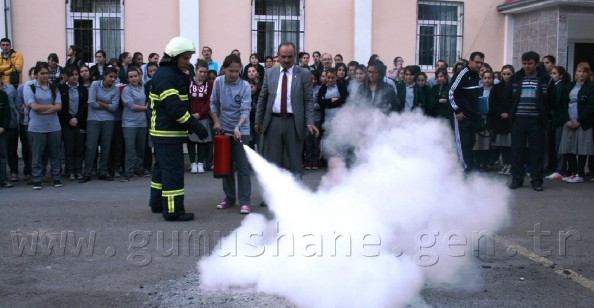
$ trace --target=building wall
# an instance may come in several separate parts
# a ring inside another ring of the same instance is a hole
[[[513,64],[517,68],[521,68],[521,56],[524,52],[531,51],[537,52],[541,57],[550,54],[556,57],[559,65],[565,65],[565,60],[567,56],[566,51],[567,44],[559,41],[559,7],[552,7],[540,10],[514,15]],[[559,46],[565,46],[565,52],[559,51]]]
[[[49,52],[57,52],[63,65],[66,59],[66,10],[64,0],[44,0],[42,6],[38,0],[12,0],[14,48],[24,53],[27,68],[39,60],[45,60]],[[197,14],[199,28],[198,55],[202,46],[209,45],[213,50],[213,58],[220,62],[235,48],[241,51],[243,63],[248,63],[250,53],[254,51],[252,44],[252,0],[197,0],[199,7]],[[354,0],[336,2],[331,0],[304,0],[304,49],[310,53],[317,50],[334,54],[341,53],[346,61],[355,58],[355,21]],[[372,0],[371,52],[379,54],[380,58],[390,67],[395,56],[403,56],[406,65],[416,63],[417,0]],[[131,52],[140,51],[147,57],[150,52],[162,53],[164,47],[170,38],[180,34],[179,0],[126,0],[124,7],[124,50]],[[480,50],[487,54],[487,61],[495,67],[501,67],[503,55],[503,15],[497,12],[496,8],[503,0],[488,0],[474,1],[466,0],[464,6],[464,24],[463,57],[467,57],[471,51]],[[369,59],[355,59],[365,63]]]
[[[333,55],[340,53],[346,62],[354,58],[354,0],[345,1],[341,1],[339,6],[337,1],[317,0],[305,0],[304,29],[304,50],[310,53],[317,50],[322,53],[327,52]],[[313,60],[309,63],[312,64]]]
[[[23,79],[27,80],[26,75],[30,67],[34,66],[37,61],[47,61],[47,57],[49,53],[54,52],[58,54],[61,66],[66,62],[66,16],[65,5],[63,0],[45,0],[42,6],[38,0],[12,0],[13,27],[13,49],[23,54],[24,60]]]
[[[372,53],[378,54],[380,58],[386,66],[392,67],[393,59],[397,56],[403,57],[405,65],[415,64],[416,60],[416,43],[417,1],[400,1],[382,0],[373,2],[372,45]],[[369,59],[364,59],[365,65]]]
[[[249,56],[252,52],[251,35],[252,24],[251,1],[223,0],[200,0],[199,19],[199,54],[202,46],[208,46],[212,48],[213,52],[213,59],[221,64],[226,56],[230,54],[233,49],[237,49],[241,52],[242,63],[246,64],[249,63]]]
[[[163,5],[161,0],[126,0],[124,7],[124,27],[125,31],[124,38],[124,50],[133,53],[138,51],[143,53],[145,62],[147,62],[148,56],[151,52],[155,52],[162,56],[164,48],[171,38],[179,35],[179,19],[178,15],[179,7],[179,2],[171,0],[167,1],[167,5]],[[161,25],[167,25],[166,27]]]
[[[504,2],[500,0],[482,0],[480,1],[465,1],[464,8],[464,28],[463,51],[462,57],[468,60],[469,54],[475,51],[480,51],[485,53],[485,61],[491,65],[494,70],[499,70],[503,65],[508,63],[503,63],[504,53],[504,38],[505,28],[504,30],[505,15],[497,13],[497,6]]]

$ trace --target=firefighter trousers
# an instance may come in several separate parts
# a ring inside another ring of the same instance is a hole
[[[150,201],[149,205],[155,213],[162,210],[164,218],[174,218],[185,213],[184,206],[184,165],[183,144],[154,143],[155,162],[152,173]]]

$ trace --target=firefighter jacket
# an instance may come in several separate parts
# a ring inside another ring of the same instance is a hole
[[[206,132],[205,128],[189,113],[189,87],[190,77],[177,68],[175,64],[171,63],[164,63],[155,73],[152,80],[152,89],[149,95],[150,105],[150,122],[149,132],[153,143],[183,143],[187,142],[188,134],[188,130],[192,130],[201,136],[202,131]]]

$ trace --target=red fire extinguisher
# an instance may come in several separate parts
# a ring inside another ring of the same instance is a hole
[[[213,174],[214,178],[222,178],[231,174],[231,136],[226,135],[222,134],[218,134],[214,136],[214,151],[213,155],[214,165]]]

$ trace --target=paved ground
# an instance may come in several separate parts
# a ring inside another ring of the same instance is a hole
[[[200,277],[196,270],[196,262],[210,249],[187,244],[188,235],[208,237],[212,246],[217,239],[217,234],[228,232],[238,226],[243,218],[238,208],[221,211],[214,208],[222,197],[220,181],[212,178],[211,174],[186,175],[186,209],[197,213],[197,219],[190,222],[166,222],[157,214],[150,213],[147,203],[149,178],[140,178],[128,183],[94,181],[84,184],[66,181],[63,188],[45,187],[40,191],[34,191],[21,180],[13,188],[0,190],[0,307],[110,306],[125,307],[150,306],[243,307],[291,307],[290,303],[282,298],[258,293],[248,288],[214,292],[199,291],[197,287]],[[493,254],[478,256],[475,263],[483,281],[472,289],[449,286],[427,286],[421,294],[428,305],[438,307],[508,307],[512,306],[565,307],[594,307],[594,182],[571,184],[547,181],[544,192],[537,193],[526,187],[514,191],[511,220],[506,228],[498,234]],[[324,171],[307,172],[304,181],[311,187],[315,187]],[[552,234],[536,241],[531,232],[539,234],[539,228]],[[257,204],[262,199],[254,180],[253,203]],[[256,206],[253,211],[269,215],[267,209]],[[177,235],[179,246],[172,246],[172,238]],[[55,246],[50,253],[47,246]]]

